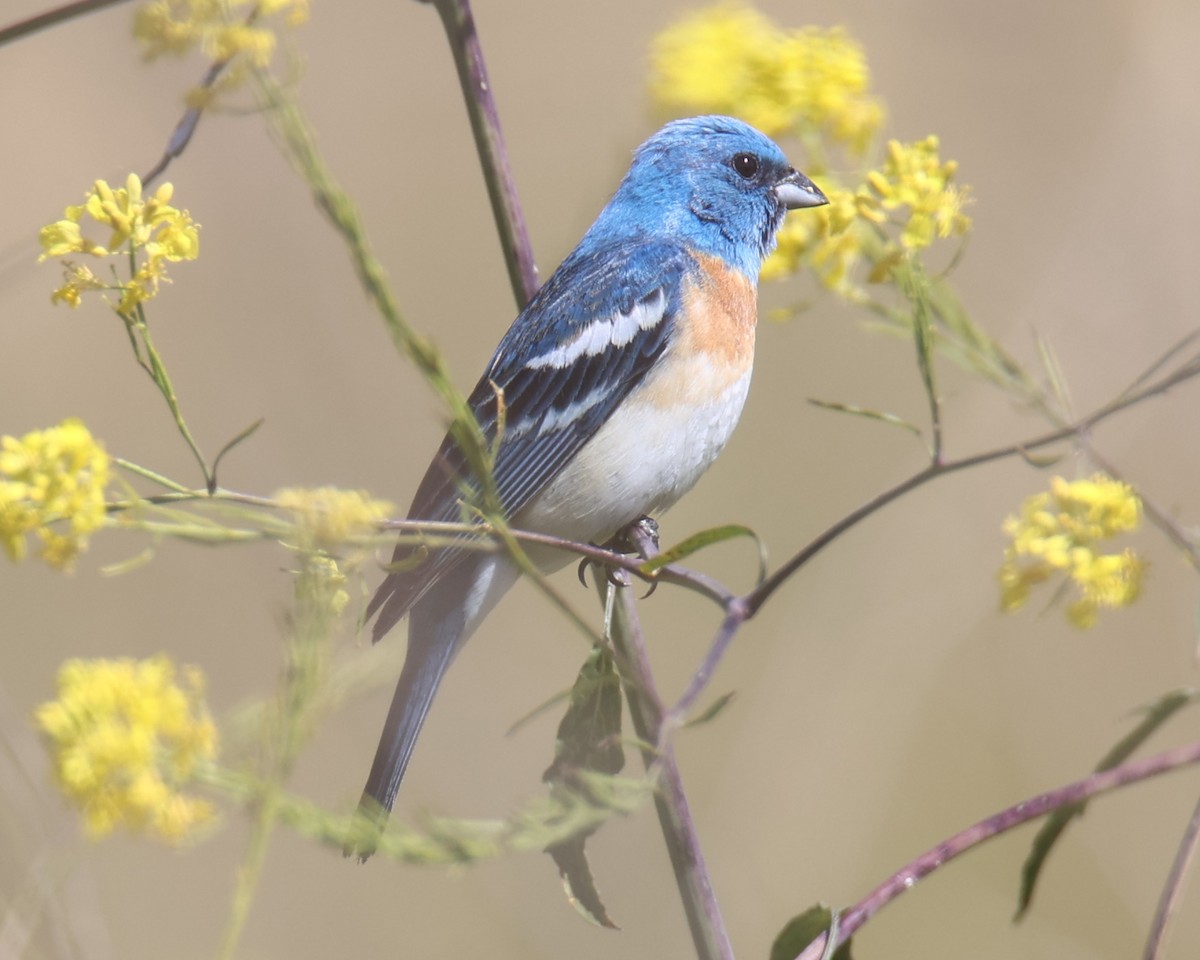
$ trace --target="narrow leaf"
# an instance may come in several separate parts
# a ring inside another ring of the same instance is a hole
[[[1200,699],[1200,691],[1189,687],[1168,693],[1143,709],[1145,717],[1103,757],[1093,772],[1104,772],[1124,762],[1154,733],[1180,709]],[[1058,839],[1072,819],[1083,814],[1087,802],[1081,802],[1060,808],[1049,815],[1033,841],[1030,852],[1022,868],[1018,905],[1014,920],[1020,920],[1031,905],[1036,885],[1045,862]]]
[[[265,418],[260,418],[241,431],[224,445],[218,452],[213,460],[209,474],[211,478],[211,485],[214,490],[217,486],[217,473],[220,462],[225,455],[256,432],[265,422]]]
[[[759,566],[758,581],[761,582],[766,573],[766,553],[764,545],[754,530],[742,525],[730,524],[705,530],[688,537],[684,540],[643,563],[639,568],[642,573],[649,574],[681,560],[709,546],[733,539],[743,537],[751,538],[759,549]]]
[[[808,398],[807,402],[819,408],[865,418],[900,427],[910,432],[916,436],[921,438],[921,429],[914,424],[896,415],[844,403]]]
[[[584,852],[585,837],[577,837],[546,849],[557,865],[569,903],[589,922],[610,929],[620,929],[608,913],[600,897]]]
[[[700,714],[686,723],[685,727],[692,727],[702,725],[712,721],[736,698],[736,691],[730,691],[720,697]]]

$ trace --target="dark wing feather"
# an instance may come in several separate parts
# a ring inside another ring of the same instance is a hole
[[[486,440],[493,443],[498,429],[497,388],[504,392],[505,428],[492,470],[494,486],[507,518],[516,514],[557,475],[641,380],[667,346],[680,305],[681,279],[694,262],[687,250],[670,242],[642,240],[572,254],[543,286],[505,336],[468,401]],[[463,486],[479,488],[455,439],[447,435],[417,490],[408,519],[438,521],[459,521]],[[414,569],[392,573],[384,581],[367,607],[366,618],[380,612],[372,633],[378,641],[462,555],[462,550],[446,547]],[[657,323],[635,330],[622,345],[611,345],[593,355],[586,351],[563,366],[530,364],[559,350],[592,324],[659,302],[663,313]],[[412,545],[397,545],[392,562],[401,563],[412,557]]]

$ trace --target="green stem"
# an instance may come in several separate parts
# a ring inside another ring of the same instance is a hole
[[[207,464],[183,417],[172,382],[159,354],[153,344],[148,326],[141,315],[137,323],[137,328],[146,352],[152,378],[166,401],[179,431],[200,467],[209,494],[214,491],[215,483]]]
[[[278,817],[279,799],[279,787],[273,783],[267,783],[260,795],[249,844],[237,876],[229,920],[218,955],[221,960],[232,960],[245,927],[254,898],[261,879],[271,836]]]
[[[113,462],[119,467],[129,472],[148,480],[176,493],[184,495],[188,498],[201,496],[197,492],[164,476],[125,459],[118,457],[113,457]]]

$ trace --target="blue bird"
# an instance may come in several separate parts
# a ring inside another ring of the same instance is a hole
[[[503,428],[493,467],[494,489],[510,525],[576,541],[601,543],[642,515],[664,510],[691,488],[725,446],[739,418],[750,382],[757,314],[757,277],[787,210],[825,204],[826,197],[807,177],[792,168],[776,143],[743,122],[720,115],[671,121],[636,150],[629,171],[583,239],[515,319],[468,399],[488,443],[498,435],[498,393],[503,399]],[[380,826],[387,817],[441,679],[459,649],[520,574],[507,555],[447,547],[432,553],[421,564],[388,575],[367,607],[376,642],[407,614],[410,619],[407,655],[359,808]],[[479,487],[457,443],[447,435],[415,494],[410,520],[459,521],[463,486]],[[546,549],[530,552],[539,569],[550,571],[568,563],[570,554]],[[398,566],[413,556],[413,547],[401,544],[394,553]]]

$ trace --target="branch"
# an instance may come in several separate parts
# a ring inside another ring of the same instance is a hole
[[[498,113],[487,74],[481,46],[468,0],[420,0],[435,6],[442,20],[457,69],[511,284],[518,308],[522,308],[532,297],[538,286],[537,271],[521,206],[512,174]]]
[[[663,738],[663,705],[655,682],[634,600],[627,586],[618,589],[612,636],[633,724],[642,746],[643,761],[648,770],[658,769],[659,790],[655,794],[656,809],[699,960],[733,960],[734,955],[712,884],[673,749]],[[651,555],[656,547],[640,525],[634,524],[630,534],[644,554]],[[604,590],[604,572],[598,574]]]
[[[22,20],[0,29],[0,46],[72,19],[97,11],[124,1],[125,0],[77,0],[77,2],[68,3],[40,14]]]
[[[935,462],[874,498],[833,525],[791,558],[772,575],[744,598],[753,616],[767,599],[802,566],[827,545],[859,522],[906,493],[938,477],[997,460],[1015,457],[1084,434],[1111,416],[1194,378],[1200,374],[1200,356],[1193,357],[1174,371],[1142,389],[1127,393],[1075,423],[1023,442],[994,449],[960,459]]]
[[[670,726],[681,721],[704,689],[742,624],[753,617],[767,600],[794,574],[818,553],[848,530],[905,494],[939,477],[997,460],[1026,455],[1031,451],[1082,435],[1111,416],[1200,375],[1200,354],[1190,358],[1175,370],[1139,390],[1131,390],[1075,423],[1024,442],[998,448],[955,460],[933,461],[923,469],[876,496],[832,525],[793,556],[756,588],[744,596],[727,598],[724,605],[726,615],[704,658],[685,691],[669,712]],[[1145,374],[1136,382],[1145,382]]]
[[[1195,856],[1200,837],[1200,803],[1198,803],[1185,831],[1159,902],[1143,956],[1145,960],[1159,960],[1164,954],[1167,929],[1182,892],[1183,882]]]
[[[1196,742],[1138,761],[1134,761],[1088,777],[1014,805],[948,838],[900,869],[858,903],[841,914],[835,947],[844,942],[885,906],[944,864],[987,840],[1061,807],[1081,802],[1093,796],[1156,776],[1200,761],[1200,742]],[[817,960],[824,955],[827,935],[822,935],[807,946],[797,960]]]

